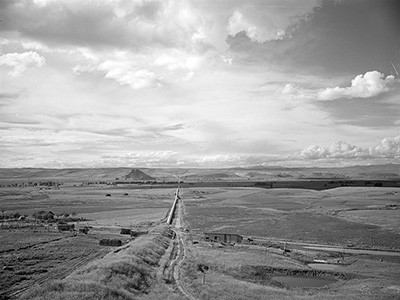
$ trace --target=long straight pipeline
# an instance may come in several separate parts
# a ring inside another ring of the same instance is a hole
[[[177,202],[179,198],[179,187],[177,187],[175,194],[175,198],[171,209],[168,217],[167,222],[168,224],[172,224],[173,217],[176,207]]]

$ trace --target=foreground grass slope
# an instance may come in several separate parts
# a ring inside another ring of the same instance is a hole
[[[59,281],[55,281],[48,284],[37,287],[22,295],[20,299],[28,300],[73,300],[98,299],[111,300],[142,299],[147,297],[149,293],[153,293],[155,298],[160,298],[164,291],[159,287],[155,288],[157,281],[157,272],[161,258],[165,253],[170,243],[173,232],[168,226],[162,225],[154,229],[150,234],[140,237],[126,246],[119,248],[105,256],[103,259],[95,261],[83,268],[75,272],[63,280]],[[178,296],[172,298],[163,296],[166,299],[178,299]],[[156,296],[157,292],[161,295]]]

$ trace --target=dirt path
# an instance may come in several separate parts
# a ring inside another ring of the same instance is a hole
[[[180,199],[177,204],[176,208],[175,217],[175,228],[176,236],[178,243],[178,253],[176,258],[176,262],[173,274],[176,285],[180,292],[186,297],[191,300],[198,300],[192,294],[188,292],[183,283],[180,276],[181,272],[181,267],[183,263],[186,258],[186,252],[185,243],[183,237],[182,226],[183,222],[182,218],[183,218],[182,200]]]

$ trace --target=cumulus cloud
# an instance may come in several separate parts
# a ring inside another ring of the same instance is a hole
[[[353,145],[348,143],[344,141],[339,141],[335,143],[328,147],[324,147],[316,145],[309,146],[308,148],[304,149],[299,153],[299,157],[306,160],[335,159],[343,159],[366,158],[370,159],[379,158],[400,158],[400,135],[393,138],[384,138],[378,145],[374,147],[364,148]]]
[[[350,158],[359,157],[365,155],[365,151],[361,148],[343,141],[339,141],[328,147],[322,147],[317,145],[313,145],[301,151],[300,156],[305,159],[313,159],[334,158]]]
[[[320,89],[310,89],[295,85],[291,83],[286,84],[281,91],[282,94],[289,96],[295,99],[318,100],[326,101],[339,99],[368,98],[383,94],[393,89],[398,81],[394,76],[390,75],[385,78],[384,74],[375,70],[357,76],[352,80],[349,87],[339,87]]]
[[[392,138],[386,138],[382,140],[380,144],[375,147],[373,147],[369,148],[369,152],[370,154],[375,156],[392,157],[400,157],[400,134],[399,136]]]
[[[36,52],[30,51],[29,52],[19,53],[10,53],[4,54],[0,56],[0,66],[10,67],[12,69],[7,73],[13,77],[17,77],[21,75],[26,69],[32,67],[36,67],[41,68],[45,63],[45,58]]]
[[[235,10],[232,15],[229,19],[227,27],[228,34],[232,37],[236,36],[238,33],[243,32],[249,37],[252,42],[262,43],[268,40],[276,40],[283,39],[285,33],[284,29],[278,29],[270,22],[267,27],[266,24],[257,25],[252,22],[241,13],[237,10]]]
[[[237,34],[238,32],[245,31],[248,37],[249,37],[254,41],[259,41],[259,39],[257,35],[257,27],[245,19],[242,14],[238,11],[234,11],[233,15],[230,17],[228,25],[228,30],[229,34],[233,36]]]
[[[385,78],[383,74],[377,71],[370,71],[372,72],[367,72],[363,75],[359,75],[354,78],[351,82],[351,86],[343,88],[339,87],[329,88],[322,90],[317,94],[318,99],[323,100],[332,100],[340,98],[367,98],[379,95],[380,94],[389,91],[390,87],[395,81],[395,76],[390,75]]]

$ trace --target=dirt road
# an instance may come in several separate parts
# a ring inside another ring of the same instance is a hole
[[[175,282],[180,292],[186,297],[191,300],[197,300],[185,287],[181,279],[181,267],[183,263],[186,258],[186,251],[184,237],[184,233],[182,230],[183,220],[183,209],[182,198],[177,203],[176,207],[175,216],[175,228],[176,236],[178,243],[178,247],[177,262],[175,265],[174,271],[173,273]]]

